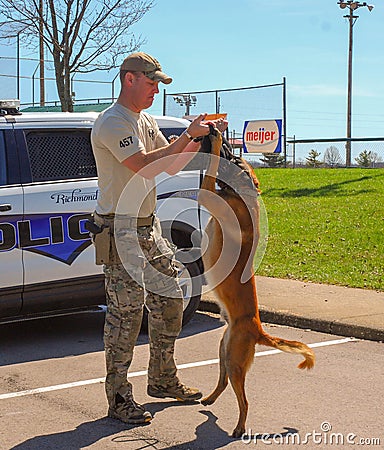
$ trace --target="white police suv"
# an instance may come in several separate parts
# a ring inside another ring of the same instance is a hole
[[[104,279],[101,267],[95,265],[94,249],[89,234],[84,225],[94,209],[98,194],[96,168],[90,142],[90,132],[97,113],[20,113],[17,101],[0,101],[0,322],[71,312],[105,303]],[[206,222],[207,218],[197,205],[197,196],[201,175],[198,170],[186,170],[172,177],[161,174],[157,182],[158,212],[164,233],[180,250],[179,255],[188,254],[187,262],[179,265],[185,297],[184,324],[189,320],[197,308],[202,290],[196,284],[202,269],[199,251],[201,221]],[[157,117],[158,125],[165,135],[180,134],[189,125],[186,120],[167,117]]]

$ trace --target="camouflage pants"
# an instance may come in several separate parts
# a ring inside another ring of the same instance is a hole
[[[148,384],[155,386],[173,386],[178,382],[176,365],[174,359],[174,351],[175,341],[181,329],[183,308],[183,295],[178,283],[177,272],[173,264],[174,252],[167,240],[162,237],[159,219],[155,218],[153,226],[137,227],[132,225],[129,218],[106,218],[95,215],[95,222],[99,224],[103,223],[109,226],[112,233],[109,264],[104,265],[106,284],[107,308],[104,330],[104,342],[107,373],[105,387],[109,404],[112,408],[115,404],[116,393],[125,398],[132,397],[132,385],[127,379],[127,373],[133,357],[133,352],[141,326],[144,302],[148,310],[148,327],[150,354],[148,373]]]

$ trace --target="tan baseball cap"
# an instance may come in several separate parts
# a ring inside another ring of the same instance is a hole
[[[149,78],[155,81],[160,81],[166,84],[172,83],[172,78],[162,72],[162,69],[160,64],[156,59],[149,55],[143,52],[137,52],[133,53],[126,57],[120,67],[120,71],[133,71],[142,72]]]

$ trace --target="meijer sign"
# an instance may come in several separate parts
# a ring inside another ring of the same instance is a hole
[[[276,120],[260,120],[246,121],[244,125],[243,138],[243,148],[245,153],[281,153],[281,139],[282,119]]]

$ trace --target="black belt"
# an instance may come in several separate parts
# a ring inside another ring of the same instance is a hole
[[[121,214],[103,214],[95,213],[100,217],[112,220],[116,219],[121,220],[125,220],[129,221],[134,224],[138,227],[143,227],[152,226],[154,221],[154,213],[150,216],[146,217],[136,217],[128,216]]]

